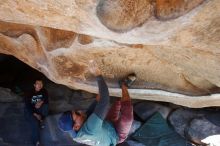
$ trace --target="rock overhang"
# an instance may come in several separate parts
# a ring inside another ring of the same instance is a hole
[[[1,2],[0,11],[0,53],[9,54],[14,56],[45,74],[50,79],[58,83],[64,84],[72,88],[86,90],[90,92],[97,93],[97,86],[94,79],[88,72],[88,61],[92,59],[96,60],[104,76],[107,80],[110,88],[110,94],[114,96],[121,96],[121,92],[117,84],[117,80],[126,75],[133,72],[137,74],[137,83],[129,90],[132,98],[170,102],[186,106],[193,107],[220,106],[220,97],[218,94],[220,83],[219,51],[220,33],[219,12],[220,4],[218,0],[206,1],[197,0],[193,2],[187,1],[179,3],[164,4],[161,0],[146,2],[150,10],[141,7],[140,1],[131,1],[115,0],[113,4],[107,0],[95,1],[76,1],[64,1],[63,3],[44,1],[37,3],[33,1],[28,1],[24,2],[16,1],[12,2],[8,1]],[[115,3],[119,3],[126,4],[116,8],[122,14],[112,18],[115,14],[113,10]],[[147,13],[149,10],[149,14],[144,15],[145,19],[139,18],[139,12]],[[109,11],[106,14],[113,16],[104,17],[100,11]],[[100,9],[100,2],[105,8]],[[128,17],[122,22],[122,17]],[[114,28],[124,29],[121,31]],[[136,6],[130,8],[125,6]]]

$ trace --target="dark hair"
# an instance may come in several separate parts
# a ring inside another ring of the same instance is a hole
[[[37,81],[41,81],[44,85],[44,81],[43,78],[35,78],[35,82]]]
[[[74,110],[75,114],[79,116],[82,114],[77,110]]]

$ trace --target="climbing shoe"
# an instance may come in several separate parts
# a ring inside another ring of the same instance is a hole
[[[131,74],[130,74],[125,78],[124,78],[121,80],[119,82],[120,87],[121,87],[123,83],[128,87],[129,87],[133,84],[136,79],[136,75],[133,73]]]

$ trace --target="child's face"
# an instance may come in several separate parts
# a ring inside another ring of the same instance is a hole
[[[42,81],[36,81],[34,85],[35,89],[35,91],[40,91],[43,87],[43,85]]]

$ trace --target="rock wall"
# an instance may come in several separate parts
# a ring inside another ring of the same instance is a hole
[[[130,73],[135,73],[137,76],[137,81],[130,90],[131,98],[151,100],[164,101],[191,107],[220,106],[220,95],[218,94],[220,85],[220,47],[220,0],[214,0],[131,0],[65,0],[61,1],[38,0],[40,1],[30,0],[27,1],[19,0],[12,1],[6,0],[0,2],[0,53],[9,54],[14,56],[45,74],[50,79],[58,83],[63,84],[75,89],[80,89],[95,93],[97,93],[97,86],[95,80],[88,71],[88,61],[92,59],[96,60],[110,88],[110,94],[114,96],[121,96],[121,92],[116,81]]]

